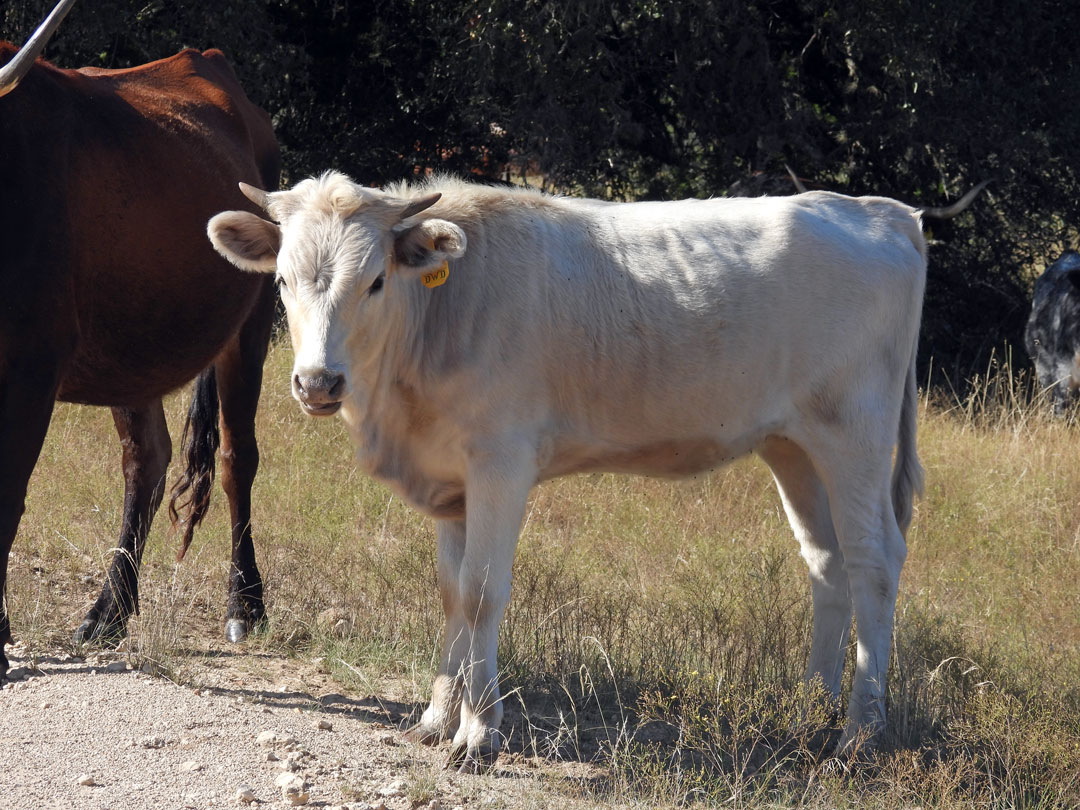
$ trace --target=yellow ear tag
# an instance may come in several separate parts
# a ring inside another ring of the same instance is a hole
[[[448,262],[444,262],[442,266],[428,273],[422,274],[422,281],[425,286],[429,288],[434,288],[442,285],[447,281],[449,274]]]

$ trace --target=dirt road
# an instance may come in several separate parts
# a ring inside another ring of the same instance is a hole
[[[110,808],[130,810],[243,806],[243,789],[250,788],[251,806],[289,806],[280,785],[293,773],[293,798],[315,807],[377,808],[381,803],[386,809],[545,806],[543,797],[524,798],[531,779],[509,779],[515,766],[499,766],[494,773],[478,777],[457,775],[443,769],[445,751],[403,743],[398,729],[409,707],[369,697],[344,695],[334,690],[334,681],[304,662],[246,650],[203,652],[191,686],[129,669],[121,656],[90,653],[88,658],[62,654],[30,661],[9,648],[15,680],[0,690],[0,808]]]

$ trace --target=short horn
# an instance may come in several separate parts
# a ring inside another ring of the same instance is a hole
[[[410,202],[403,210],[400,216],[401,221],[423,211],[435,204],[441,197],[441,193],[437,192],[424,197]]]
[[[239,188],[244,195],[256,205],[265,211],[268,210],[270,200],[269,194],[265,191],[256,187],[240,181]]]
[[[788,164],[784,164],[786,170],[798,193],[804,193],[808,190]]]
[[[76,0],[60,0],[45,20],[5,67],[0,70],[0,97],[12,91],[25,77],[50,38],[73,5]]]

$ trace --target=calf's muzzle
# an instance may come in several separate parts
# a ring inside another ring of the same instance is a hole
[[[299,401],[306,412],[312,415],[331,415],[339,409],[346,390],[345,378],[343,374],[323,370],[315,373],[299,372],[293,374],[292,385],[294,397]]]

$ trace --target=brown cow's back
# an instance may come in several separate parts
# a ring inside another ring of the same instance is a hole
[[[238,180],[262,186],[277,179],[277,148],[268,116],[248,101],[220,51],[185,51],[167,59],[125,70],[62,70],[38,63],[17,91],[0,99],[0,148],[7,139],[33,146],[28,167],[7,170],[5,194],[23,228],[3,236],[3,245],[26,239],[0,270],[6,287],[12,273],[23,277],[13,286],[29,298],[54,297],[58,321],[47,328],[72,331],[57,338],[75,345],[62,379],[58,398],[91,404],[132,406],[151,400],[186,382],[207,365],[243,320],[264,280],[237,271],[214,253],[205,236],[205,222],[220,210],[247,204],[237,188]],[[0,63],[10,58],[9,46],[0,46]]]

